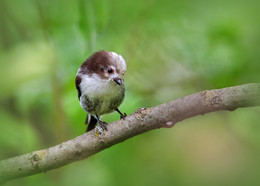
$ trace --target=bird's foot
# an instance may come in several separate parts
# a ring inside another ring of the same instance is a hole
[[[120,119],[123,119],[124,120],[127,115],[126,113],[122,114],[119,110],[120,109],[115,109],[115,111],[117,111],[120,115]]]
[[[124,114],[120,114],[120,119],[126,120],[125,119],[125,118],[127,115],[125,112]]]
[[[107,126],[106,128],[107,123],[105,122],[103,122],[99,120],[99,122],[98,120],[99,126],[96,126],[95,129],[95,135],[96,137],[104,135],[103,134],[105,129],[106,130],[107,130]]]
[[[99,124],[102,129],[103,130],[107,130],[107,126],[105,125],[109,125],[105,122],[101,121],[99,121]]]

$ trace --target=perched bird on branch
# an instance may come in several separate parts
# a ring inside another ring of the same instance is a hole
[[[100,116],[104,114],[110,113],[116,110],[120,115],[120,119],[126,117],[126,113],[122,114],[118,108],[123,101],[125,96],[125,88],[124,83],[123,76],[126,70],[126,63],[123,57],[115,52],[111,52],[102,50],[95,53],[91,56],[82,64],[78,70],[75,81],[76,86],[81,107],[88,113],[86,121],[86,124],[88,124],[87,131],[94,129],[97,123],[97,122],[103,130],[107,130],[106,125],[108,124],[105,122],[100,120]]]

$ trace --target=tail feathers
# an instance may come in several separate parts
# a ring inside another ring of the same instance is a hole
[[[89,114],[88,113],[85,124],[89,124],[88,125],[86,132],[90,131],[94,129],[97,123],[97,119],[93,116]]]

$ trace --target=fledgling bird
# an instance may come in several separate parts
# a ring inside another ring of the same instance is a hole
[[[111,52],[102,50],[95,53],[91,56],[82,64],[78,70],[75,81],[76,86],[81,107],[88,113],[86,121],[88,125],[86,133],[87,132],[95,128],[97,121],[103,130],[107,130],[106,125],[107,123],[100,120],[99,117],[104,114],[110,113],[116,110],[120,115],[120,119],[125,118],[127,113],[122,114],[118,108],[123,101],[125,96],[125,88],[124,83],[123,76],[126,70],[126,63],[123,57],[115,52]]]

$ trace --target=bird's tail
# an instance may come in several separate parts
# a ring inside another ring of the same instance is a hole
[[[88,114],[86,119],[85,124],[88,125],[86,132],[90,131],[94,129],[97,123],[97,119],[93,116],[89,114]]]

